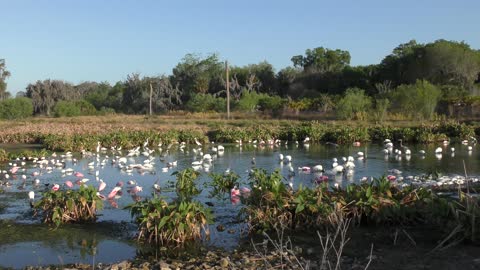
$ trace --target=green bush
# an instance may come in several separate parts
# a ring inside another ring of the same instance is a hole
[[[76,101],[61,101],[57,102],[53,109],[54,115],[56,117],[68,117],[84,115],[94,115],[96,114],[96,110],[94,106],[87,101],[83,100],[80,100]]]
[[[339,118],[351,120],[352,119],[365,120],[367,111],[370,110],[371,104],[371,99],[366,95],[362,89],[358,88],[350,88],[346,90],[345,96],[338,102],[336,109]]]
[[[258,103],[260,110],[265,111],[270,111],[274,114],[275,114],[282,110],[285,104],[286,104],[286,100],[283,99],[279,96],[270,96],[266,95],[260,99]]]
[[[240,99],[237,103],[235,107],[236,110],[246,112],[254,112],[258,110],[259,104],[261,99],[269,96],[265,94],[260,94],[254,91],[248,92],[250,91],[244,91]]]
[[[212,215],[209,209],[205,207],[199,202],[175,201],[170,203],[156,196],[152,198],[140,201],[128,206],[130,210],[131,214],[138,226],[138,240],[157,245],[174,244],[181,244],[187,241],[200,240],[203,236],[208,237],[210,233],[208,226],[212,221]]]
[[[92,186],[80,186],[80,190],[60,190],[56,191],[50,190],[43,193],[42,199],[35,204],[34,207],[37,211],[41,210],[43,217],[43,221],[46,223],[55,224],[57,227],[64,223],[75,223],[92,222],[96,221],[98,210],[103,208],[103,202],[97,195],[97,189]]]
[[[33,107],[31,99],[23,97],[20,97],[12,99],[7,99],[0,102],[0,118],[5,119],[19,119],[28,117],[32,116],[33,112]]]
[[[433,117],[436,107],[441,95],[441,90],[434,85],[424,80],[419,80],[413,85],[399,85],[392,94],[391,98],[394,111],[399,112],[414,119],[430,119]]]
[[[186,107],[189,111],[196,112],[207,112],[211,111],[222,112],[226,110],[226,101],[224,98],[216,97],[210,94],[196,94],[187,102]]]

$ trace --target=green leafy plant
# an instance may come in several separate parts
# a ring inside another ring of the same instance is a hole
[[[181,201],[173,201],[171,204],[153,194],[153,198],[137,202],[127,207],[130,211],[135,220],[138,225],[138,240],[158,245],[171,244],[180,244],[192,240],[200,240],[203,236],[208,237],[210,233],[207,225],[212,222],[212,216],[209,209],[198,202]]]
[[[239,184],[238,180],[239,180],[240,176],[234,172],[230,171],[231,172],[221,174],[219,173],[210,173],[209,176],[211,177],[212,181],[208,184],[212,189],[210,192],[210,197],[225,198],[225,194],[229,192],[233,188]]]
[[[188,168],[186,169],[181,171],[177,171],[171,174],[176,176],[176,190],[179,195],[179,196],[187,198],[198,194],[202,192],[201,191],[197,186],[195,181],[198,177],[200,173],[196,171],[192,168]]]
[[[45,223],[51,223],[56,225],[57,227],[64,223],[71,223],[94,222],[97,217],[97,210],[102,209],[103,207],[103,202],[97,195],[97,189],[92,186],[82,186],[77,190],[63,190],[53,191],[53,190],[43,193],[43,197],[33,206],[37,211],[40,210]]]

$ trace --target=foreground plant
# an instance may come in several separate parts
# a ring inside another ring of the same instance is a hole
[[[211,177],[212,181],[207,185],[213,188],[210,192],[210,197],[214,197],[223,199],[226,193],[227,194],[233,188],[239,185],[239,181],[240,176],[234,172],[230,171],[222,174],[218,173],[210,173],[209,176]]]
[[[97,195],[97,189],[92,186],[81,186],[79,190],[61,190],[53,191],[53,190],[43,193],[43,197],[33,206],[36,211],[41,210],[41,214],[45,223],[52,223],[58,226],[64,223],[75,223],[92,222],[96,221],[97,215],[97,210],[103,209],[103,202]]]
[[[330,188],[326,183],[313,189],[302,187],[295,191],[289,188],[278,172],[268,174],[263,170],[254,170],[250,176],[250,183],[252,187],[252,194],[246,201],[246,206],[242,211],[249,225],[251,231],[268,231],[276,228],[281,224],[293,230],[299,229],[318,228],[338,223],[336,212],[340,211],[345,218],[353,218],[357,223],[372,224],[387,224],[399,226],[422,223],[437,224],[450,218],[448,206],[444,198],[440,198],[431,191],[421,188],[408,187],[400,188],[391,184],[389,180],[384,177],[376,179],[372,182],[359,185],[351,184],[346,189],[336,188]]]
[[[182,197],[186,197],[188,198],[192,196],[197,195],[202,191],[198,189],[198,188],[195,181],[198,177],[200,173],[196,171],[192,168],[188,168],[186,169],[181,171],[177,171],[171,174],[176,176],[176,190],[178,194]]]
[[[202,239],[202,235],[208,237],[210,233],[208,226],[212,221],[212,216],[209,209],[198,202],[184,201],[174,201],[169,203],[155,195],[150,199],[146,199],[127,206],[138,225],[138,240],[158,245],[171,244],[180,244],[189,241]]]

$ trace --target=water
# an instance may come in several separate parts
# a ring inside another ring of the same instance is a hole
[[[34,166],[29,161],[24,167],[26,171],[18,173],[5,180],[5,174],[0,174],[0,179],[11,184],[1,188],[5,191],[0,194],[0,219],[6,223],[5,228],[11,228],[0,233],[0,267],[20,268],[29,265],[63,264],[77,262],[89,263],[96,262],[108,263],[133,258],[138,254],[138,248],[132,240],[136,229],[128,211],[122,208],[136,201],[152,195],[154,182],[162,187],[162,195],[168,198],[176,197],[174,191],[170,188],[175,179],[172,173],[192,166],[192,162],[200,159],[200,155],[194,152],[211,153],[210,146],[199,148],[192,146],[181,147],[175,145],[168,151],[154,157],[154,170],[134,170],[130,173],[122,170],[117,162],[111,163],[119,153],[106,152],[82,158],[78,155],[65,159],[65,167],[54,168],[50,171]],[[223,173],[228,168],[241,176],[241,186],[247,186],[248,172],[253,166],[271,171],[278,169],[296,188],[300,185],[313,187],[316,174],[299,171],[299,167],[321,165],[330,170],[333,158],[338,158],[341,164],[342,157],[353,156],[355,167],[353,175],[329,175],[329,183],[343,186],[358,182],[364,177],[377,177],[390,174],[389,170],[396,169],[402,171],[401,176],[420,175],[429,172],[436,172],[451,176],[464,174],[464,160],[469,176],[480,176],[480,155],[477,147],[473,146],[473,151],[467,151],[466,145],[453,145],[443,146],[444,152],[441,157],[435,155],[434,150],[438,145],[411,145],[412,156],[384,156],[383,145],[370,144],[362,147],[344,146],[336,147],[329,145],[293,145],[273,147],[226,145],[224,153],[216,155],[210,167],[200,167],[201,175],[198,180],[198,186],[204,190],[195,198],[202,202],[211,202],[216,222],[210,226],[211,238],[204,245],[234,249],[244,236],[245,225],[239,222],[236,217],[242,205],[236,202],[232,203],[228,195],[222,200],[209,198],[209,188],[203,185],[210,181],[209,172]],[[67,168],[83,173],[89,184],[99,186],[95,174],[108,185],[103,194],[108,194],[118,181],[124,181],[123,196],[113,201],[106,201],[97,224],[89,225],[62,226],[55,231],[40,223],[39,217],[34,217],[27,198],[28,191],[33,190],[38,194],[55,183],[62,185],[67,180],[74,182],[79,178],[61,172]],[[131,180],[135,181],[137,185],[143,187],[143,191],[136,194],[129,194],[127,182]],[[141,156],[127,158],[127,164],[142,164],[147,157]],[[279,153],[292,156],[292,163],[287,165],[277,159]],[[358,159],[357,154],[360,150],[366,154],[366,158]],[[225,231],[220,232],[215,229],[220,223],[225,227]],[[167,163],[177,161],[177,167],[168,168]],[[11,167],[4,163],[2,170],[7,170]],[[34,186],[34,179],[39,179],[40,184]],[[425,155],[418,154],[421,149],[426,151]],[[22,174],[26,174],[26,181],[22,180]],[[39,172],[39,176],[31,176],[35,172]],[[450,147],[455,147],[455,152],[450,151]],[[57,160],[63,159],[58,153]],[[123,151],[122,156],[126,155],[128,151]],[[93,167],[88,165],[93,162]]]

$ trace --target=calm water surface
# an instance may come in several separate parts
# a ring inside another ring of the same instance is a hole
[[[55,168],[51,171],[34,167],[31,162],[27,162],[25,172],[19,172],[8,179],[11,186],[3,188],[4,192],[0,194],[0,218],[8,229],[0,234],[0,267],[20,268],[29,265],[61,264],[79,262],[87,263],[98,262],[109,263],[126,259],[131,259],[137,255],[138,249],[132,240],[136,230],[128,211],[123,208],[136,200],[151,196],[154,182],[162,186],[162,195],[168,198],[176,197],[175,192],[168,188],[175,180],[172,172],[191,167],[193,161],[200,160],[200,155],[194,152],[212,153],[211,146],[198,147],[188,146],[182,149],[178,146],[173,146],[168,152],[161,155],[156,151],[154,170],[150,171],[133,169],[132,173],[127,173],[111,160],[120,153],[105,152],[85,158],[74,155],[78,162],[65,158],[65,168]],[[374,144],[358,147],[349,146],[313,145],[307,147],[301,144],[275,147],[255,147],[251,145],[226,145],[223,155],[216,155],[209,168],[198,168],[202,173],[197,184],[204,189],[196,199],[202,202],[212,202],[216,223],[211,225],[211,239],[204,245],[231,249],[237,246],[242,237],[241,231],[246,227],[237,221],[236,217],[242,205],[231,202],[228,194],[224,200],[209,198],[209,189],[202,185],[210,180],[208,172],[223,172],[229,168],[241,176],[241,186],[247,186],[248,171],[253,167],[263,168],[270,172],[277,169],[297,188],[301,184],[305,186],[314,186],[313,180],[317,175],[298,171],[299,167],[321,165],[327,170],[331,168],[332,158],[338,158],[341,164],[342,157],[355,156],[355,170],[353,175],[347,176],[339,174],[329,176],[329,183],[345,186],[357,182],[363,177],[377,177],[388,174],[391,169],[402,170],[402,176],[419,175],[431,172],[436,172],[446,175],[464,175],[464,161],[469,175],[476,176],[480,175],[480,156],[477,146],[473,146],[473,151],[468,151],[465,145],[411,145],[412,156],[384,156],[383,145]],[[33,190],[39,195],[47,188],[44,184],[62,184],[67,180],[74,182],[78,179],[73,175],[66,175],[61,171],[69,168],[83,173],[88,180],[87,184],[98,185],[95,174],[108,184],[103,194],[107,195],[119,180],[125,183],[122,196],[113,202],[106,201],[97,224],[78,226],[64,226],[54,231],[42,224],[38,217],[34,217],[27,198],[28,191]],[[134,180],[137,185],[143,187],[143,191],[135,195],[129,195],[127,181]],[[128,158],[128,164],[142,164],[146,157],[142,155]],[[280,162],[277,157],[279,153],[292,156],[291,165]],[[433,151],[440,146],[444,149],[443,155],[437,157]],[[359,160],[356,155],[360,150],[366,154],[366,158]],[[225,225],[225,231],[219,232],[215,229],[218,224]],[[167,163],[177,161],[177,167],[167,168]],[[8,164],[2,164],[1,170],[9,170]],[[39,185],[33,185],[35,177],[41,181]],[[418,154],[419,150],[426,150],[425,156]],[[21,174],[27,175],[26,181],[22,180]],[[32,176],[32,172],[38,172],[39,176]],[[60,152],[55,159],[61,160]],[[128,151],[123,151],[122,156],[126,155]],[[4,178],[4,174],[0,174],[0,179]],[[236,233],[227,233],[232,229]],[[456,148],[453,153],[451,147]],[[254,165],[251,158],[255,158]]]

